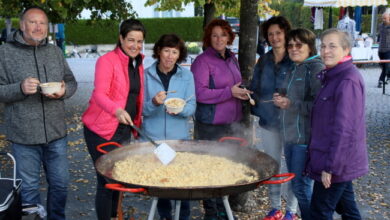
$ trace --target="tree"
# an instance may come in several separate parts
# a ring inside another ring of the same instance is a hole
[[[91,10],[91,19],[93,20],[105,18],[120,20],[135,16],[135,14],[130,3],[126,2],[126,0],[100,0],[96,1],[92,0],[11,0],[0,0],[0,14],[9,19],[12,17],[17,17],[20,12],[25,8],[35,5],[43,8],[46,12],[51,23],[61,23],[75,20],[79,18],[81,13],[85,9]]]
[[[156,10],[164,11],[167,10],[174,10],[181,11],[183,10],[183,6],[189,4],[189,3],[193,3],[196,5],[203,5],[204,14],[204,18],[203,27],[204,27],[214,18],[216,13],[218,14],[222,14],[224,9],[233,8],[237,6],[237,0],[147,0],[145,4],[145,6],[151,6],[156,4],[160,4],[156,7]]]

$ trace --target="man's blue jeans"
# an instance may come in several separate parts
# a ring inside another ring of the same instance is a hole
[[[311,219],[316,220],[333,220],[333,215],[334,211],[341,215],[343,220],[360,220],[362,219],[356,203],[353,188],[352,181],[337,183],[332,183],[330,188],[325,189],[322,183],[323,182],[315,181],[313,193],[311,203]]]
[[[313,182],[308,176],[303,175],[305,167],[307,155],[307,145],[287,144],[284,148],[284,153],[287,167],[288,171],[295,174],[295,178],[291,179],[291,186],[295,196],[297,198],[299,207],[301,212],[301,216],[303,220],[310,219],[310,203],[312,194]]]
[[[25,204],[41,204],[40,191],[40,170],[42,164],[45,172],[48,185],[47,204],[48,220],[58,220],[65,219],[65,209],[67,197],[67,189],[69,180],[67,152],[67,138],[65,137],[46,144],[34,145],[25,145],[13,143],[12,146],[13,155],[16,160],[17,176],[22,179],[21,193],[22,203]]]

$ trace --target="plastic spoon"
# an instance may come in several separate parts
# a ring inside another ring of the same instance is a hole
[[[250,104],[254,106],[255,104],[255,100],[251,97],[249,93],[246,93],[249,98],[249,100]]]

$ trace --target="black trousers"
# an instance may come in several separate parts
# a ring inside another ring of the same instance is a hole
[[[218,140],[223,137],[229,136],[242,137],[243,135],[233,129],[234,124],[219,125],[205,124],[194,120],[194,139],[199,140]],[[205,212],[205,219],[214,219],[218,217],[220,219],[227,219],[226,211],[223,202],[221,198],[216,198],[214,199],[209,199],[203,200],[203,205]],[[232,200],[234,204],[234,202],[239,199],[240,200],[248,196],[244,192],[243,194],[233,195],[229,197],[229,202],[232,206]]]
[[[95,200],[95,207],[97,215],[98,220],[109,220],[113,217],[117,217],[117,209],[119,197],[119,192],[115,191],[105,188],[105,184],[108,183],[104,177],[97,173],[96,172],[97,182],[97,186]],[[99,145],[108,142],[117,142],[121,144],[125,144],[131,141],[131,135],[129,135],[130,131],[125,129],[126,135],[122,136],[121,132],[117,132],[111,140],[107,140],[101,137],[89,129],[84,125],[84,135],[87,147],[92,159],[94,166],[97,159],[103,154],[97,151],[96,148]],[[117,148],[108,146],[104,149],[108,151]]]
[[[390,78],[390,63],[383,63],[381,64],[382,70],[379,80],[380,81],[385,81],[385,79],[386,75],[389,80]],[[390,52],[379,52],[378,54],[380,59],[383,60],[389,60],[390,58]]]

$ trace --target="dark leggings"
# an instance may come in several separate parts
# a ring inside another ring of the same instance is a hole
[[[233,134],[232,128],[232,124],[222,125],[218,125],[206,124],[195,121],[194,126],[194,139],[199,140],[218,140],[222,137],[229,136],[237,136],[237,134]],[[223,202],[221,198],[217,198],[213,199],[209,199],[203,200],[203,205],[205,212],[205,219],[210,219],[214,218],[218,216],[222,216],[227,218],[225,208]],[[229,201],[233,198],[230,196]]]
[[[119,192],[110,190],[105,188],[105,184],[108,183],[105,178],[97,173],[97,186],[95,200],[95,207],[97,215],[97,220],[110,220],[111,217],[117,217],[117,209],[119,197]],[[85,126],[84,127],[84,135],[87,147],[93,161],[94,165],[96,161],[102,154],[96,150],[96,146],[108,142],[112,141],[117,142],[123,144],[124,140],[116,135],[110,140],[106,140],[102,138],[92,131]],[[107,146],[105,150],[109,151],[117,147],[113,147]],[[128,138],[125,142],[129,142]]]

